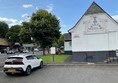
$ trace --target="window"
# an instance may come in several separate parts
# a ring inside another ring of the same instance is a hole
[[[37,59],[39,58],[35,55],[33,55],[33,59]]]
[[[31,56],[27,56],[27,58],[26,56],[27,60],[32,60],[34,58]]]
[[[24,59],[21,57],[8,57],[8,59]]]

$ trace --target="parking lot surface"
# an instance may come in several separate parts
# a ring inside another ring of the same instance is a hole
[[[116,66],[44,66],[44,68],[35,70],[35,72],[34,70],[30,76],[28,76],[20,75],[20,74],[9,76],[5,75],[3,71],[2,73],[2,68],[0,68],[0,83],[118,83],[118,67]]]

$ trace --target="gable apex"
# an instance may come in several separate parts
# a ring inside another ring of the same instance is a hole
[[[105,11],[96,3],[94,1],[85,13],[84,15],[92,14],[99,13],[105,13]]]
[[[78,23],[82,20],[84,16],[95,14],[98,14],[99,13],[107,15],[109,17],[110,17],[111,20],[117,24],[118,24],[118,22],[115,20],[106,12],[98,5],[94,2],[93,2],[89,8],[87,10],[82,16],[79,20],[72,28],[68,30],[68,32],[72,32],[72,31]]]

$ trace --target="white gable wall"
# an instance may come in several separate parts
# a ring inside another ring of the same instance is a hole
[[[118,24],[106,14],[105,13],[101,14],[103,13],[99,14],[96,14],[83,16],[81,20],[79,22],[74,28],[70,30],[72,37],[72,51],[74,52],[78,51],[76,52],[81,51],[101,51],[116,50],[118,47]],[[104,29],[103,30],[91,31],[92,30],[88,31],[88,28],[87,30],[88,26],[92,27],[91,26],[94,20],[90,18],[92,17],[90,16],[96,16],[99,22]]]
[[[64,48],[65,51],[72,51],[72,45],[71,41],[65,41],[64,44],[65,45]]]

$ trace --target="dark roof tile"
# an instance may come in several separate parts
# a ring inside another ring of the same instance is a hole
[[[65,33],[64,36],[64,40],[67,41],[71,41],[71,33]]]
[[[85,13],[84,15],[92,14],[99,13],[105,13],[105,11],[98,5],[94,2],[92,4]]]

